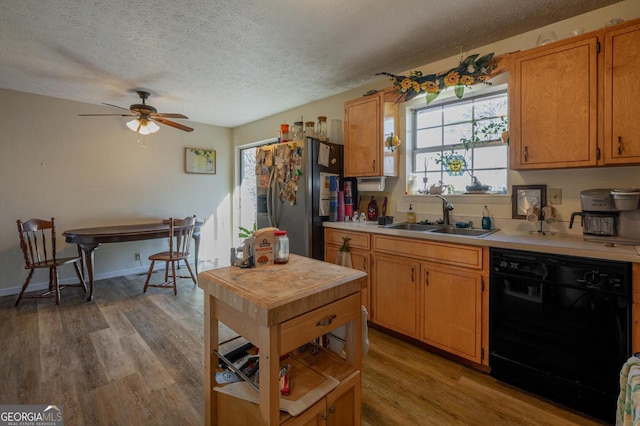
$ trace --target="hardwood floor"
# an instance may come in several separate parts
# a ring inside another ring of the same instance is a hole
[[[177,297],[170,289],[151,289],[143,295],[144,274],[97,281],[95,291],[95,303],[86,303],[80,288],[63,289],[61,304],[58,308],[50,299],[25,299],[18,308],[13,308],[14,296],[0,298],[0,341],[3,347],[0,362],[0,404],[57,404],[63,407],[65,425],[201,425],[203,416],[203,292],[188,280],[179,280]],[[483,373],[467,368],[375,330],[370,330],[370,351],[363,361],[362,390],[362,425],[439,425],[462,424],[486,425],[599,424],[590,419],[500,383]],[[228,337],[228,330],[222,330],[223,338]]]

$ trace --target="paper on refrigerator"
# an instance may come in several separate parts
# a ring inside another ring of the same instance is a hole
[[[318,216],[329,216],[330,187],[330,177],[333,176],[339,178],[339,174],[320,172],[320,191],[319,198],[320,196],[319,205],[319,209]]]

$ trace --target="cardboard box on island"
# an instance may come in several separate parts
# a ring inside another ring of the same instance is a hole
[[[274,261],[274,249],[275,237],[274,233],[277,228],[272,227],[256,230],[254,234],[255,241],[254,252],[255,266],[273,265]]]

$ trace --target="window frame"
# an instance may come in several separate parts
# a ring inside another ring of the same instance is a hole
[[[439,126],[430,127],[444,129],[446,126],[472,123],[473,132],[478,132],[477,121],[492,120],[503,118],[509,119],[509,95],[507,84],[494,87],[490,90],[460,99],[453,97],[434,102],[427,106],[414,106],[408,111],[411,115],[411,141],[410,172],[420,180],[419,175],[424,174],[424,167],[420,167],[417,163],[417,157],[422,154],[429,153],[436,155],[440,153],[449,153],[452,149],[456,151],[465,150],[464,143],[446,144],[443,137],[442,145],[436,147],[418,148],[419,131],[423,131],[429,127],[418,127],[418,117],[421,112],[435,108],[441,109],[467,102],[472,102],[472,119],[453,123],[442,122]],[[479,142],[469,149],[470,153],[468,163],[468,185],[473,185],[473,177],[477,172],[490,171],[499,171],[505,173],[505,181],[501,191],[492,191],[487,195],[503,195],[508,193],[509,183],[509,152],[508,141],[506,145],[504,163],[501,167],[476,167],[476,157],[475,150],[491,147],[505,146],[505,142],[499,136],[494,139]],[[506,104],[506,114],[476,119],[475,104],[484,99],[498,95],[504,97]],[[435,181],[446,183],[447,172],[442,164],[438,164],[439,170],[433,170],[434,164],[430,163],[428,167],[428,172],[430,177],[437,173],[439,178]],[[453,195],[469,195],[464,191],[456,190]]]

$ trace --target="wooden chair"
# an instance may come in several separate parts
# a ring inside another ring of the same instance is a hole
[[[35,270],[45,268],[49,269],[49,288],[45,293],[26,296],[32,298],[55,297],[57,306],[60,304],[60,289],[67,287],[82,287],[85,293],[87,288],[78,265],[82,262],[81,256],[61,258],[56,257],[56,239],[55,220],[52,216],[50,221],[38,219],[31,219],[25,222],[17,219],[17,226],[20,239],[20,244],[25,258],[25,269],[29,269],[30,271],[15,302],[15,307],[19,304],[31,280]],[[59,286],[58,266],[72,264],[81,283]]]
[[[182,259],[186,266],[194,283],[197,283],[195,275],[194,275],[188,260],[193,232],[196,220],[196,215],[181,220],[177,219],[169,218],[169,251],[154,254],[148,257],[151,262],[143,292],[147,291],[148,287],[154,287],[165,288],[172,285],[174,290],[174,294],[177,294],[177,285],[176,266]],[[154,267],[156,261],[165,261],[165,282],[161,284],[149,284]],[[173,281],[169,281],[169,264],[171,264],[172,274]]]

